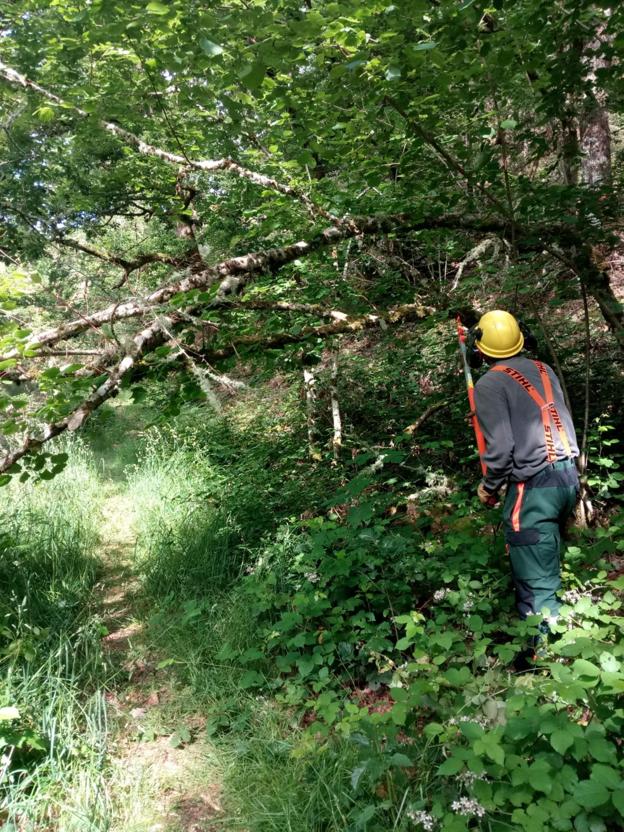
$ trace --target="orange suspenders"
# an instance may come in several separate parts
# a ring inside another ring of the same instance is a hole
[[[543,426],[547,458],[549,463],[556,461],[557,457],[551,424],[551,419],[556,429],[565,452],[568,457],[572,456],[569,440],[561,419],[554,402],[551,380],[545,367],[541,362],[535,361],[535,364],[538,368],[544,389],[545,400],[532,384],[518,371],[506,365],[495,365],[490,370],[503,372],[520,384],[533,400],[540,410]]]

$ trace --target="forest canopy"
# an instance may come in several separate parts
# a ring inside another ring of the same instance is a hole
[[[22,385],[4,389],[5,434],[10,437],[2,471],[18,472],[25,454],[67,429],[74,430],[120,387],[165,372],[215,373],[212,367],[233,355],[302,344],[305,351],[319,339],[407,320],[442,321],[466,305],[476,262],[489,261],[486,294],[515,309],[538,294],[556,299],[585,296],[595,305],[619,350],[624,344],[623,311],[610,279],[610,255],[617,248],[621,149],[611,138],[620,128],[623,9],[593,2],[350,2],[70,2],[5,3],[1,12],[2,254],[5,268],[1,356],[4,375]]]

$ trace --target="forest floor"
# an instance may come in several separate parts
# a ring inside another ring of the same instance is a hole
[[[176,684],[169,661],[151,651],[145,631],[146,612],[134,558],[135,538],[133,505],[123,491],[111,486],[103,504],[100,551],[104,574],[98,588],[101,595],[101,616],[107,632],[103,639],[106,656],[114,670],[114,684],[106,695],[111,722],[109,793],[115,832],[212,832],[222,814],[218,768],[214,761],[214,750],[202,736],[206,717],[188,710],[188,697]]]

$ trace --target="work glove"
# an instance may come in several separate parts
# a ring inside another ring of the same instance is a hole
[[[483,480],[481,481],[477,488],[477,494],[478,498],[482,504],[492,508],[498,504],[498,495],[489,493],[485,488]]]

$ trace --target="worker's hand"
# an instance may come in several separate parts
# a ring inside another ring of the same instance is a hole
[[[482,480],[477,487],[477,495],[481,503],[489,507],[495,507],[498,503],[498,496],[495,494],[490,494],[485,488]]]

